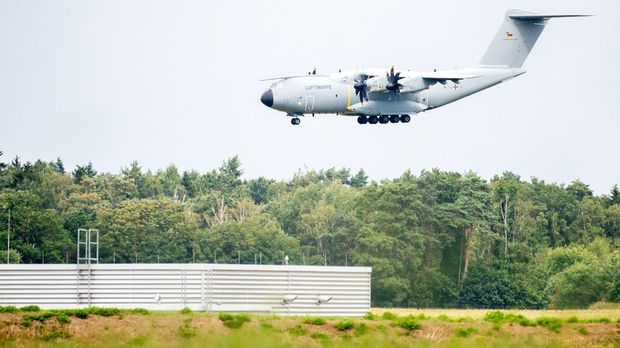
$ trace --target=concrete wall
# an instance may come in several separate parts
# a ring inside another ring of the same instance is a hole
[[[53,309],[91,306],[129,308],[139,307],[155,310],[178,310],[186,306],[193,310],[235,312],[273,313],[284,315],[361,316],[370,310],[371,267],[346,267],[208,264],[102,264],[84,265],[54,264],[27,264],[7,265],[0,265],[0,305],[38,305],[43,308]]]

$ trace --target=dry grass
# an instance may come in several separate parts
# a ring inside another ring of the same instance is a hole
[[[608,318],[613,321],[620,319],[620,308],[614,308],[595,309],[575,310],[500,310],[503,312],[517,315],[521,315],[529,319],[535,319],[541,317],[552,317],[562,319],[567,319],[572,317],[576,317],[583,320],[603,318]],[[451,318],[469,318],[479,320],[483,318],[490,309],[456,309],[426,308],[422,309],[410,308],[373,308],[372,312],[377,315],[381,315],[387,311],[391,312],[400,316],[409,315],[417,315],[424,314],[425,316],[436,317],[442,315],[446,315]]]
[[[25,327],[20,323],[24,313],[0,314],[0,347],[52,347],[59,346],[82,347],[138,346],[151,347],[216,347],[225,346],[261,348],[266,347],[347,347],[351,346],[374,347],[495,347],[514,346],[542,347],[552,346],[583,347],[587,346],[620,347],[620,329],[615,322],[620,318],[620,310],[551,311],[505,311],[530,318],[547,317],[569,318],[573,316],[583,319],[608,317],[614,321],[610,323],[563,323],[558,333],[541,326],[523,326],[513,323],[499,325],[481,320],[488,310],[388,309],[401,316],[423,313],[427,318],[417,319],[421,324],[421,329],[409,331],[400,327],[397,321],[380,319],[370,320],[359,318],[349,318],[357,325],[363,322],[367,328],[361,335],[354,330],[340,331],[334,327],[343,318],[327,318],[324,325],[304,324],[304,317],[251,316],[251,320],[238,329],[227,328],[216,315],[203,313],[180,314],[176,312],[158,312],[147,315],[131,315],[104,317],[93,315],[85,319],[71,318],[71,323],[63,325],[55,319]],[[45,336],[60,329],[65,330],[71,338],[45,340]],[[191,328],[193,335],[182,335],[178,329],[183,326]],[[296,326],[304,327],[297,334],[289,329]],[[450,320],[438,320],[438,315],[448,315]],[[455,333],[469,330],[471,334],[460,336]],[[377,314],[382,314],[387,309],[372,309]],[[472,319],[459,322],[464,316]]]

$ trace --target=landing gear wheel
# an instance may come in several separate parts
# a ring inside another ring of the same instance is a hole
[[[403,123],[407,123],[410,122],[411,118],[409,115],[401,115],[400,117],[400,121]]]
[[[377,124],[379,120],[379,118],[378,117],[373,115],[368,118],[368,122],[371,124]]]
[[[300,123],[300,119],[296,117],[291,119],[291,124],[294,125],[299,125]]]
[[[390,118],[388,115],[383,115],[379,116],[379,123],[383,124],[387,124],[389,122]]]
[[[361,115],[359,116],[358,116],[357,120],[358,124],[364,124],[368,123],[368,118],[366,116],[362,115]]]
[[[389,117],[389,121],[392,123],[398,123],[400,120],[398,115],[392,115],[390,116]]]

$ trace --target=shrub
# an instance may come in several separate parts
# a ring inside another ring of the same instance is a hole
[[[186,338],[190,338],[196,336],[196,328],[191,325],[192,321],[191,317],[184,320],[183,325],[178,328],[178,335],[181,337]]]
[[[24,316],[22,319],[22,326],[26,327],[30,327],[32,323],[32,318],[28,316]]]
[[[326,323],[325,319],[324,319],[320,317],[312,317],[308,318],[303,319],[303,323],[307,324],[316,325],[318,326],[323,325]]]
[[[588,333],[586,327],[582,326],[580,326],[577,331],[582,335],[587,335]]]
[[[221,313],[218,314],[218,318],[223,322],[227,321],[235,319],[234,318],[234,316],[230,314],[221,312],[223,313]]]
[[[603,317],[601,318],[594,318],[587,321],[590,323],[604,323],[606,324],[611,323],[611,320],[608,318]]]
[[[446,315],[444,314],[442,314],[437,317],[437,318],[439,321],[446,322],[452,322],[453,320]]]
[[[308,333],[308,329],[307,329],[299,324],[298,324],[294,326],[290,328],[289,328],[288,332],[293,335],[299,335],[297,336],[305,335]]]
[[[191,314],[192,312],[192,310],[190,308],[186,307],[184,308],[179,312],[182,314]]]
[[[376,315],[375,315],[371,312],[369,312],[365,314],[363,318],[366,320],[376,320]]]
[[[27,306],[20,308],[20,311],[27,312],[36,312],[40,311],[40,307],[36,305],[30,305],[28,306]]]
[[[554,318],[545,317],[541,317],[541,318],[536,319],[536,324],[546,327],[551,331],[558,333],[560,328],[562,324],[560,319]]]
[[[72,310],[72,315],[76,317],[81,319],[85,319],[88,318],[89,314],[89,313],[87,310],[83,309]]]
[[[455,331],[455,335],[458,337],[467,337],[471,335],[473,333],[477,332],[477,329],[473,327],[466,327],[464,328],[456,328]]]
[[[17,307],[13,306],[0,306],[0,313],[15,313],[18,311]]]
[[[251,320],[249,316],[244,314],[234,315],[229,314],[225,313],[220,313],[218,316],[225,326],[230,328],[233,329],[237,329],[241,327],[245,322],[247,322],[251,321]]]
[[[364,323],[359,323],[354,326],[354,331],[357,336],[359,336],[365,334],[368,330],[368,326]]]
[[[572,316],[570,317],[565,321],[568,323],[578,323],[579,321],[579,320],[576,316]]]
[[[405,316],[407,317],[400,318],[398,321],[398,326],[405,329],[410,331],[417,330],[421,328],[421,324],[418,322],[414,316]]]
[[[398,318],[398,316],[391,312],[387,311],[382,314],[382,318],[385,320],[393,320],[397,318]]]
[[[72,321],[71,320],[66,314],[62,313],[57,313],[56,316],[57,319],[60,324],[68,324]]]
[[[489,311],[491,312],[487,312],[483,318],[483,320],[488,321],[494,323],[498,323],[503,321],[505,317],[504,313],[500,311]]]
[[[345,331],[349,330],[353,328],[354,324],[351,320],[346,319],[339,322],[335,325],[335,328],[339,331]]]
[[[135,309],[130,309],[128,312],[131,314],[145,315],[149,315],[150,313],[150,311],[146,309],[142,308],[133,308]]]
[[[41,338],[46,341],[49,341],[59,339],[63,339],[70,338],[71,334],[68,330],[64,329],[59,329],[55,328],[54,330],[48,333],[44,334]]]
[[[321,332],[315,332],[311,334],[311,337],[315,339],[322,340],[326,340],[330,337],[326,334]]]
[[[107,317],[121,314],[121,310],[117,308],[109,308],[91,307],[87,307],[85,310],[90,314],[97,315],[105,317]]]
[[[535,326],[536,324],[528,319],[521,315],[509,314],[505,314],[500,311],[491,311],[486,313],[483,319],[484,320],[492,323],[496,326],[500,326],[505,323],[514,323],[519,324],[522,326]]]

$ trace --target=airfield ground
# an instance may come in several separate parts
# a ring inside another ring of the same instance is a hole
[[[620,309],[555,311],[545,310],[506,311],[425,309],[373,309],[372,314],[362,318],[328,318],[220,315],[192,312],[164,312],[92,311],[88,312],[70,311],[19,311],[0,313],[0,347],[81,347],[139,346],[150,347],[284,347],[340,347],[351,346],[374,347],[510,347],[620,347]]]

